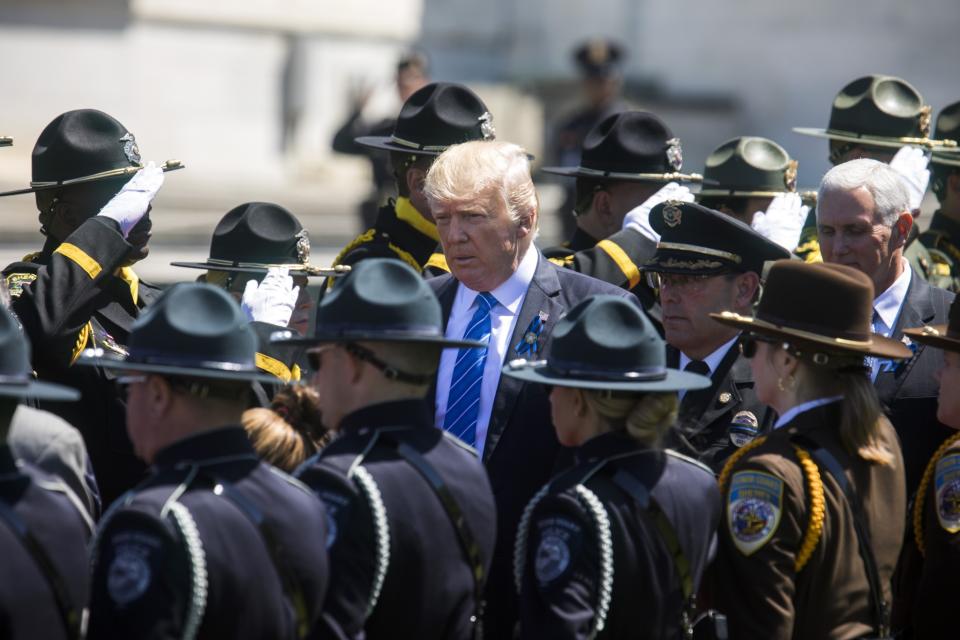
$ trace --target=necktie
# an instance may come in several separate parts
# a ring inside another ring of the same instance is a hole
[[[483,374],[488,349],[461,348],[458,352],[450,386],[443,428],[470,446],[475,446],[476,438],[476,431]],[[475,300],[476,310],[463,336],[463,340],[471,340],[488,343],[491,335],[491,324],[490,311],[497,302],[491,294],[486,292],[478,294]]]
[[[713,392],[712,386],[705,389],[693,390],[685,392],[681,399],[684,406],[690,408],[700,408],[700,403],[709,397]],[[684,367],[684,371],[705,376],[710,378],[710,368],[704,361],[696,360],[692,360]]]

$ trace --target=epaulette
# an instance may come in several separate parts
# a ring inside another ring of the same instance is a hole
[[[912,519],[914,538],[920,554],[925,557],[926,553],[922,527],[923,523],[925,497],[938,462],[943,455],[955,444],[960,441],[960,432],[944,441],[931,458],[926,467],[914,500]]]

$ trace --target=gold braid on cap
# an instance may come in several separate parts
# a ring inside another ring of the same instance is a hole
[[[946,440],[936,451],[929,462],[925,470],[914,501],[912,519],[915,541],[921,556],[925,557],[926,552],[922,528],[925,496],[937,463],[947,450],[960,440],[960,433],[957,433]]]
[[[807,488],[810,498],[810,516],[806,531],[795,561],[795,572],[801,571],[812,555],[819,541],[822,532],[825,515],[825,505],[824,490],[818,466],[812,459],[809,453],[799,447],[794,446],[799,463],[807,482]]]

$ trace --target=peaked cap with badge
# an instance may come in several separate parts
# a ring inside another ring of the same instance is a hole
[[[960,141],[960,100],[943,108],[938,115],[935,126],[934,137],[938,139],[948,139]],[[960,149],[956,148],[951,149],[943,148],[934,150],[931,159],[932,163],[956,167],[960,167]]]
[[[682,151],[680,141],[660,118],[652,113],[640,111],[625,111],[605,118],[587,134],[583,144],[580,165],[575,167],[543,167],[544,172],[563,176],[644,182],[700,182],[703,178],[697,174],[685,174],[680,172],[682,165]]]
[[[925,104],[921,94],[907,82],[897,77],[881,75],[868,75],[854,80],[843,87],[834,99],[827,128],[793,128],[796,133],[860,145],[898,148],[908,144],[925,146],[929,148],[956,148],[957,142],[952,139],[930,139],[931,107]]]
[[[574,50],[573,57],[576,64],[584,75],[590,77],[607,77],[619,73],[625,54],[623,47],[612,41],[604,39],[593,39],[580,45]]]
[[[372,148],[421,155],[436,156],[452,145],[475,140],[491,140],[495,138],[493,117],[480,97],[466,86],[454,83],[440,82],[426,85],[411,95],[402,106],[392,136],[364,136],[355,139],[358,144]]]
[[[704,182],[709,185],[700,190],[699,196],[770,197],[797,191],[797,160],[792,160],[784,148],[775,142],[766,138],[750,136],[743,136],[726,141],[710,153],[706,161],[703,176]]]
[[[30,187],[1,193],[0,197],[29,193],[102,180],[131,177],[143,167],[135,136],[116,119],[104,112],[93,109],[81,109],[64,113],[53,120],[41,133],[35,145],[32,156],[32,178]],[[168,160],[160,166],[164,172],[183,168],[183,164],[176,160]]]
[[[712,275],[730,272],[755,272],[762,275],[765,262],[790,258],[790,252],[764,237],[742,222],[722,213],[695,203],[668,201],[655,206],[650,213],[650,225],[661,237],[653,258],[643,267],[648,272],[700,275]]]

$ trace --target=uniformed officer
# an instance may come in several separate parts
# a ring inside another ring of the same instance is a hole
[[[102,349],[86,351],[79,363],[125,373],[116,382],[127,387],[127,425],[138,455],[153,466],[149,478],[114,503],[102,520],[92,551],[93,571],[89,638],[303,638],[318,621],[329,576],[324,542],[327,530],[323,505],[299,481],[260,461],[240,424],[247,400],[243,392],[251,380],[271,380],[255,367],[256,337],[236,302],[222,290],[207,284],[187,283],[171,287],[134,324],[126,358]]]
[[[656,254],[644,268],[657,276],[665,337],[668,344],[668,363],[672,366],[711,377],[712,385],[707,389],[682,392],[677,427],[666,435],[666,445],[702,461],[717,472],[729,455],[758,435],[767,431],[775,419],[773,412],[756,397],[749,365],[736,348],[741,333],[711,320],[709,315],[732,307],[747,315],[758,295],[765,262],[789,257],[789,252],[732,217],[694,203],[668,202],[654,208],[649,217],[650,226],[661,236]]]
[[[331,638],[478,638],[483,589],[494,550],[496,513],[491,485],[474,450],[433,425],[433,407],[424,400],[436,373],[442,348],[485,348],[484,343],[445,339],[440,305],[427,283],[410,267],[392,259],[373,259],[362,262],[325,296],[318,308],[316,334],[308,339],[291,339],[294,344],[308,344],[324,426],[335,429],[339,436],[296,472],[327,504],[330,526],[326,541],[331,561],[331,586],[325,604],[321,631]]]
[[[890,581],[903,537],[906,509],[904,465],[896,433],[885,415],[869,376],[865,358],[905,359],[912,354],[904,344],[871,332],[873,287],[868,275],[845,265],[778,261],[771,267],[755,316],[732,311],[711,315],[724,324],[749,333],[741,342],[742,353],[750,359],[757,398],[773,407],[780,416],[771,432],[743,447],[729,459],[719,478],[725,509],[715,570],[717,607],[729,617],[731,638],[798,639],[889,637]]]
[[[375,225],[350,242],[334,260],[334,265],[351,265],[370,257],[387,257],[401,260],[420,272],[428,267],[448,272],[442,254],[437,252],[439,237],[423,192],[424,179],[434,158],[451,145],[474,140],[490,140],[495,138],[493,118],[483,101],[470,89],[460,84],[440,82],[432,83],[413,93],[403,105],[391,136],[366,136],[355,139],[360,146],[390,151],[398,193],[397,201],[389,201],[380,208]]]
[[[545,173],[577,178],[574,210],[576,230],[562,246],[546,249],[543,254],[553,262],[631,290],[649,311],[655,304],[655,294],[648,286],[640,268],[655,252],[657,237],[648,227],[631,223],[634,217],[626,215],[642,204],[648,213],[657,203],[667,199],[677,199],[691,192],[679,183],[693,183],[701,181],[699,174],[682,174],[682,151],[680,141],[660,118],[649,112],[628,111],[608,116],[591,130],[584,141],[581,157],[574,166],[542,168]]]
[[[960,432],[947,438],[930,459],[913,502],[910,520],[895,584],[894,628],[900,631],[903,638],[948,638],[956,633],[955,599],[956,581],[960,571]],[[960,304],[954,302],[951,307],[948,324],[922,327],[904,330],[913,340],[944,351],[944,365],[936,374],[939,380],[938,421],[954,429],[960,429],[960,397],[957,393],[960,383]]]
[[[31,187],[0,195],[34,193],[46,242],[42,250],[6,267],[3,272],[13,300],[12,307],[34,347],[33,366],[40,379],[59,382],[82,391],[85,402],[70,406],[52,405],[48,408],[78,428],[84,436],[105,505],[143,477],[144,465],[134,457],[125,429],[123,401],[116,395],[111,374],[98,369],[82,369],[71,366],[84,348],[95,347],[125,354],[131,325],[144,307],[154,300],[160,290],[138,278],[131,265],[147,256],[151,228],[150,203],[163,182],[163,171],[182,167],[177,161],[168,161],[161,167],[143,167],[135,137],[120,122],[102,111],[86,109],[62,113],[42,131],[33,150]]]
[[[82,638],[88,594],[88,567],[86,551],[93,524],[84,507],[62,481],[25,462],[16,461],[8,439],[14,416],[22,399],[57,402],[78,400],[81,394],[65,386],[35,381],[31,373],[29,341],[22,334],[15,319],[6,308],[0,306],[0,551],[4,559],[0,566],[0,628],[3,637],[13,640]]]
[[[552,420],[561,444],[575,448],[576,466],[554,477],[527,505],[516,537],[515,575],[520,597],[520,638],[685,638],[693,623],[693,598],[716,542],[715,532],[720,518],[720,501],[712,471],[695,461],[657,446],[677,416],[677,390],[703,389],[711,384],[708,377],[666,368],[664,342],[646,316],[627,300],[602,294],[578,304],[557,324],[547,361],[512,361],[503,368],[504,375],[549,386]]]
[[[271,344],[270,337],[274,332],[289,328],[304,336],[309,331],[309,318],[313,305],[307,289],[309,276],[336,276],[349,271],[349,267],[325,269],[310,265],[310,242],[308,232],[291,212],[273,203],[251,202],[235,206],[219,221],[214,230],[208,259],[203,262],[172,262],[173,266],[208,270],[198,279],[225,289],[239,302],[258,338],[256,362],[260,370],[273,375],[282,383],[301,380],[300,349]],[[274,384],[266,387],[271,397]]]
[[[920,234],[919,241],[935,255],[939,252],[947,256],[951,261],[952,291],[957,292],[960,288],[960,153],[955,149],[944,148],[933,152],[931,160],[931,189],[937,198],[940,206],[933,216],[928,229]],[[960,101],[943,108],[937,118],[934,137],[940,139],[960,140]]]
[[[922,149],[954,148],[953,141],[930,138],[931,108],[916,89],[900,78],[880,75],[868,75],[854,80],[844,86],[834,99],[827,129],[795,128],[796,133],[830,139],[830,163],[835,166],[856,158],[869,158],[888,163],[898,171],[909,188],[914,217],[921,215],[919,208],[929,180],[926,157]],[[950,286],[951,258],[940,252],[931,253],[922,244],[915,241],[920,233],[914,227],[904,254],[916,272],[936,286]],[[800,255],[809,262],[820,260],[815,214],[811,211],[799,244],[804,248]]]

